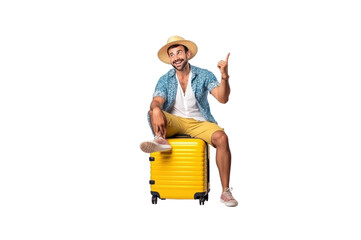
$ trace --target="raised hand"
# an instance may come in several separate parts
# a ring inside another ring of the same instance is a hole
[[[230,54],[231,53],[228,53],[226,59],[224,60],[219,61],[217,66],[220,70],[222,78],[223,79],[228,80],[229,77],[228,72],[228,62]]]

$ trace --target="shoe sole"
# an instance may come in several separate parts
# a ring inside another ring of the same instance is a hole
[[[220,199],[220,201],[226,205],[228,207],[235,207],[238,205],[238,201],[237,203],[231,202],[225,202],[224,200]]]
[[[140,147],[143,152],[148,153],[159,152],[164,151],[168,151],[172,149],[170,145],[160,145],[150,141],[146,142],[144,142],[140,144]]]

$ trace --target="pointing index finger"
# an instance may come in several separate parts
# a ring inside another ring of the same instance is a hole
[[[226,58],[225,60],[227,63],[230,55],[230,53],[228,53]]]

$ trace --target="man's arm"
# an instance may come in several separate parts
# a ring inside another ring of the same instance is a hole
[[[221,81],[220,86],[217,87],[212,90],[211,93],[220,103],[227,103],[229,98],[230,92],[229,78],[228,71],[228,61],[230,53],[229,52],[224,62],[223,60],[219,61],[219,62],[217,66],[220,69],[221,73]]]
[[[154,97],[152,101],[150,106],[150,110],[152,111],[157,108],[160,110],[161,110],[163,105],[165,101],[166,100],[162,97],[156,96],[158,97]]]
[[[149,115],[150,113],[151,124],[155,135],[159,135],[165,138],[166,132],[166,119],[162,111],[162,107],[165,101],[166,100],[162,97],[154,97],[151,103],[150,108]]]

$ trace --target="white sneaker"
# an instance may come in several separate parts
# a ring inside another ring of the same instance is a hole
[[[238,203],[234,198],[232,195],[231,190],[232,192],[232,188],[228,188],[221,194],[220,201],[223,203],[228,207],[234,207],[238,205]]]
[[[159,136],[157,136],[151,141],[146,141],[141,143],[140,146],[141,150],[146,153],[158,152],[163,151],[168,151],[172,149],[172,148],[167,140]]]

